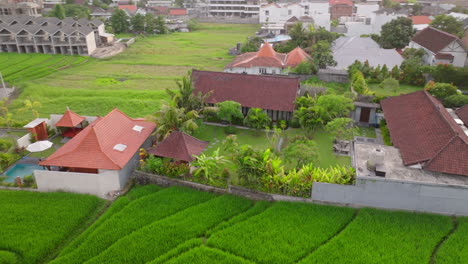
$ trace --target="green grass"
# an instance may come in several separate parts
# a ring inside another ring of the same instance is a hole
[[[446,264],[459,264],[466,263],[468,259],[468,218],[458,218],[458,227],[455,231],[442,245],[439,249],[436,255],[436,259],[435,263]]]
[[[234,196],[224,195],[195,206],[189,208],[171,216],[146,226],[124,237],[123,237],[96,257],[85,263],[143,263],[153,260],[169,251],[184,241],[198,237],[211,228],[224,221],[246,210],[252,205],[251,201]]]
[[[375,129],[374,127],[365,127],[361,126],[357,128],[358,130],[357,136],[372,138],[376,138],[376,134]]]
[[[325,241],[352,219],[354,211],[354,209],[333,207],[299,203],[288,203],[280,202],[275,204],[261,214],[254,216],[247,220],[217,233],[213,234],[208,240],[207,245],[215,247],[245,258],[258,263],[291,263],[298,260],[302,257]]]
[[[73,251],[56,259],[53,263],[82,263],[93,258],[99,254],[121,238],[126,236],[150,224],[187,208],[206,201],[214,197],[212,194],[200,192],[184,188],[172,187],[167,189],[148,195],[129,204],[119,212],[115,214],[97,228]]]
[[[433,215],[427,214],[416,214],[405,212],[395,212],[382,211],[374,209],[362,209],[357,217],[344,231],[299,263],[419,263],[429,263],[433,249],[434,249],[439,241],[448,233],[452,226],[452,222],[450,218],[446,216]]]
[[[397,96],[401,94],[405,94],[421,90],[424,88],[422,87],[404,84],[400,84],[400,89],[397,91],[390,90],[386,90],[380,87],[379,84],[369,84],[369,88],[373,93],[374,91],[377,96]]]
[[[26,112],[21,113],[17,112],[22,106],[22,102],[29,97],[42,103],[42,108],[38,110],[42,117],[46,117],[50,114],[59,114],[65,112],[67,105],[74,111],[81,115],[104,115],[116,107],[120,109],[132,117],[143,117],[158,110],[162,100],[169,99],[163,90],[176,88],[175,80],[180,78],[193,68],[209,70],[220,70],[234,58],[228,55],[228,49],[237,43],[243,41],[257,30],[258,25],[206,24],[202,24],[200,30],[189,33],[177,33],[138,38],[135,43],[122,53],[111,58],[99,60],[92,59],[84,64],[57,71],[43,78],[34,78],[40,75],[23,78],[18,74],[12,77],[13,83],[23,89],[18,99],[14,100],[10,108],[16,120],[29,120],[31,114]],[[24,71],[30,72],[24,63],[28,60],[34,62],[38,68],[47,68],[46,63],[38,63],[46,57],[59,61],[66,56],[34,54],[21,54],[7,53],[8,59],[17,62],[17,68],[22,67]],[[0,70],[6,78],[14,74],[0,57]]]
[[[44,193],[0,190],[0,248],[3,253],[0,253],[2,260],[5,255],[9,255],[8,259],[13,259],[11,254],[14,254],[19,263],[38,263],[49,255],[54,253],[55,249],[88,218],[92,215],[96,213],[98,208],[104,204],[104,201],[94,196],[65,193]]]
[[[61,136],[56,136],[55,138],[50,141],[54,143],[53,144],[52,147],[46,150],[39,152],[34,152],[30,153],[29,157],[46,158],[53,154],[56,150],[62,146],[63,145],[60,141],[64,138]]]
[[[218,249],[206,247],[207,246],[201,246],[203,247],[198,247],[178,256],[177,258],[172,259],[165,263],[171,264],[175,264],[198,263],[202,264],[207,263],[213,263],[236,264],[246,264],[248,263],[253,264],[254,262],[247,261],[239,257],[225,252]]]

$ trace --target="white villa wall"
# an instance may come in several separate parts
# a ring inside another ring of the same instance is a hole
[[[287,74],[285,73],[284,73],[282,68],[272,67],[255,67],[247,68],[239,67],[235,67],[233,68],[227,68],[223,71],[225,72],[234,73],[245,73],[253,75],[260,75],[263,73],[260,73],[260,68],[264,68],[266,69],[266,73],[264,74]]]
[[[357,4],[353,5],[356,7],[356,15],[359,16],[371,16],[375,14],[373,13],[379,9],[379,5],[375,3],[370,4],[360,3],[362,4]]]
[[[92,32],[86,36],[87,54],[89,55],[93,53],[96,49],[96,41],[95,37],[94,32]]]
[[[17,146],[20,148],[24,148],[22,147],[26,148],[30,143],[31,145],[31,133],[28,133],[22,137],[18,139],[17,140]]]

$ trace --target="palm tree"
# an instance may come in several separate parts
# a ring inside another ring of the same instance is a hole
[[[13,121],[12,116],[11,112],[10,114],[8,107],[7,106],[8,97],[4,97],[0,102],[0,112],[3,120],[7,126],[8,130],[10,129],[11,122]]]
[[[37,109],[42,107],[41,103],[38,101],[34,101],[34,100],[30,98],[23,101],[23,103],[24,107],[19,111],[31,111],[34,118],[38,118],[39,117],[39,113]]]
[[[156,123],[157,127],[155,134],[158,135],[158,140],[161,141],[166,137],[173,131],[180,130],[185,132],[189,134],[193,134],[199,127],[196,121],[199,117],[198,111],[192,110],[186,113],[184,108],[179,108],[166,102],[164,102],[160,111],[157,112],[152,116],[147,117],[148,120]]]

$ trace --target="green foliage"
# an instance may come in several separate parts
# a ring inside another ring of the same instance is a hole
[[[12,252],[1,250],[0,251],[0,263],[5,264],[15,264],[19,263],[18,260],[17,256]]]
[[[333,54],[331,50],[331,44],[325,40],[318,41],[318,42],[312,46],[312,50],[314,65],[321,69],[325,69],[328,66],[336,66],[336,62],[333,57]]]
[[[425,53],[424,49],[420,48],[421,49],[411,48],[406,48],[403,52],[402,56],[406,59],[410,59],[416,57],[421,59],[425,54]]]
[[[390,90],[396,93],[399,89],[399,81],[391,77],[390,78],[386,78],[380,85],[381,88],[386,90]]]
[[[223,155],[222,157],[219,153],[220,149],[218,147],[209,157],[203,153],[196,157],[196,160],[191,164],[197,169],[193,172],[193,176],[198,179],[209,184],[216,184],[217,181],[226,182],[227,179],[222,176],[223,167],[229,162]]]
[[[426,90],[432,95],[438,99],[442,101],[443,101],[448,97],[454,95],[459,95],[459,93],[457,87],[451,84],[447,83],[438,83],[431,81],[423,88]]]
[[[259,108],[250,108],[247,115],[244,120],[244,125],[258,130],[260,129],[264,129],[267,127],[269,127],[272,121],[271,119],[265,111]]]
[[[200,25],[198,20],[194,18],[190,19],[189,19],[187,23],[187,26],[190,32],[194,31],[200,29]]]
[[[329,94],[319,96],[315,105],[323,109],[322,114],[323,112],[322,118],[325,122],[325,124],[336,118],[342,117],[346,117],[349,115],[350,111],[354,109],[354,105],[352,99],[346,97],[341,95]]]
[[[2,190],[0,193],[0,211],[3,215],[0,219],[0,226],[3,228],[0,232],[0,248],[17,254],[17,257],[21,256],[17,263],[41,263],[47,255],[53,253],[58,246],[87,218],[96,212],[99,207],[103,205],[104,201],[94,196],[88,195],[82,195],[67,193],[50,193],[26,192]],[[13,259],[10,254],[9,259]]]
[[[303,137],[298,136],[290,140],[286,148],[281,151],[285,161],[294,162],[297,169],[307,164],[316,162],[318,158],[318,150],[316,142]]]
[[[404,60],[400,67],[401,68],[400,79],[403,82],[409,84],[420,86],[424,85],[425,81],[423,75],[423,68],[421,58],[420,58],[416,56]]]
[[[245,43],[241,46],[241,50],[239,50],[243,53],[250,52],[257,52],[262,44],[263,44],[263,39],[259,37],[249,37]]]
[[[48,13],[48,16],[55,17],[57,17],[59,19],[64,19],[65,17],[65,10],[63,6],[63,5],[58,4],[54,6],[53,10]]]
[[[130,26],[130,23],[128,22],[129,18],[125,11],[119,9],[115,9],[110,19],[110,24],[112,27],[115,33],[124,33],[128,31]]]
[[[357,132],[357,130],[352,119],[344,117],[340,118],[336,118],[331,121],[326,125],[325,130],[334,136],[336,139],[341,140],[352,140]]]
[[[436,66],[429,67],[428,71],[436,82],[448,83],[452,83],[462,89],[468,90],[468,84],[466,81],[468,78],[468,67],[455,67],[450,64],[439,64]]]
[[[23,177],[23,186],[26,187],[31,187],[35,185],[35,180],[33,176],[34,175],[28,175]]]
[[[137,230],[126,236],[121,238],[105,250],[100,252],[98,256],[88,261],[90,264],[95,263],[126,263],[130,260],[134,263],[146,263],[167,252],[186,240],[192,239],[201,236],[212,227],[244,211],[252,205],[251,201],[234,196],[224,195],[191,207],[167,217],[159,221],[155,221]],[[138,244],[133,242],[138,240]]]
[[[13,142],[10,140],[4,138],[0,138],[0,152],[8,152],[11,148],[13,146]]]
[[[159,15],[159,17],[158,15],[154,21],[155,29],[159,34],[166,34],[168,31],[168,29],[165,24],[165,20],[163,16]]]
[[[398,66],[396,64],[392,69],[390,74],[392,78],[395,78],[393,79],[399,80],[400,78],[400,70]]]
[[[365,208],[360,210],[358,215],[355,220],[350,223],[348,227],[332,240],[319,248],[299,263],[377,263],[430,263],[431,254],[438,243],[450,229],[452,225],[449,217],[445,216],[399,212],[381,211],[374,209]],[[361,250],[366,248],[365,255]]]
[[[468,249],[466,246],[468,243],[468,218],[458,218],[458,227],[454,233],[448,237],[448,238],[441,246],[437,252],[435,258],[437,263],[443,264],[462,263],[468,258]]]
[[[362,72],[358,71],[355,71],[351,78],[351,86],[356,93],[365,95],[370,94],[369,88]]]
[[[207,245],[215,247],[253,261],[257,263],[292,263],[299,260],[302,257],[319,246],[352,219],[354,209],[348,208],[343,208],[301,203],[291,203],[279,202],[274,204],[264,212],[212,235],[207,241]],[[295,241],[301,241],[297,244]]]
[[[152,155],[146,159],[143,165],[143,170],[147,172],[153,173],[159,175],[171,177],[180,177],[180,175],[184,175],[189,172],[189,168],[188,164],[182,162],[172,161],[169,159],[161,158]]]
[[[451,95],[445,98],[443,102],[444,106],[450,108],[456,108],[461,107],[468,104],[468,95],[465,95],[457,94],[455,95]]]
[[[124,238],[136,233],[150,235],[151,233],[144,232],[147,227],[153,225],[162,219],[166,219],[179,212],[207,201],[213,198],[213,194],[202,192],[180,187],[171,187],[155,193],[146,195],[141,198],[130,202],[125,207],[109,217],[97,227],[72,251],[62,255],[50,263],[82,263],[86,261],[94,262],[98,255],[101,256],[101,253],[105,253]],[[125,257],[119,254],[113,257]],[[137,251],[132,254],[137,254]],[[147,254],[152,254],[148,251]]]
[[[219,119],[229,122],[230,125],[234,120],[238,119],[242,119],[244,117],[241,111],[241,106],[239,103],[232,101],[223,101],[225,102],[218,103],[215,105],[219,108],[218,109],[217,115]]]
[[[161,108],[161,110],[157,112],[152,116],[146,117],[157,124],[157,128],[155,133],[158,135],[158,139],[161,141],[174,131],[179,130],[189,134],[193,134],[198,130],[199,126],[197,123],[199,116],[198,112],[194,110],[186,112],[184,108],[177,108],[177,107],[167,103],[165,103]]]
[[[0,171],[3,171],[19,159],[20,157],[19,155],[12,153],[0,153]]]
[[[430,25],[433,27],[457,36],[461,38],[463,37],[464,27],[463,21],[459,20],[453,16],[444,14],[442,14],[435,16],[435,18],[431,21]]]
[[[138,33],[146,31],[145,30],[145,16],[144,16],[141,14],[135,14],[131,19],[132,30],[134,33]]]
[[[309,75],[317,72],[318,69],[317,68],[315,64],[311,61],[304,61],[299,64],[290,71],[291,73]]]
[[[410,41],[415,33],[415,29],[413,29],[412,20],[408,18],[404,17],[399,17],[383,25],[381,31],[381,45],[385,48],[394,48],[399,49],[403,48],[408,45]]]
[[[89,8],[83,5],[75,4],[66,4],[64,5],[65,15],[66,17],[70,17],[78,19],[83,18],[88,19],[90,18],[90,14],[91,12]]]
[[[382,119],[379,125],[383,139],[385,145],[390,146],[392,146],[392,140],[391,142],[390,132],[387,126],[386,120]]]
[[[237,264],[253,264],[253,262],[248,261],[241,258],[218,249],[206,247],[207,246],[202,246],[193,249],[187,252],[182,254],[177,257],[170,260],[166,263],[172,264],[176,264],[178,263],[182,264],[189,263],[214,263]]]

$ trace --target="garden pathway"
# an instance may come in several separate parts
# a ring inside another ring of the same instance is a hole
[[[375,129],[376,137],[376,143],[382,145],[384,145],[383,136],[382,138],[381,130],[378,128]]]

